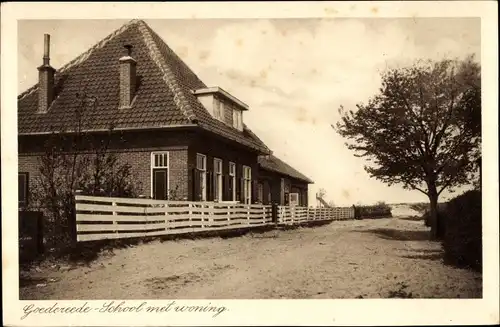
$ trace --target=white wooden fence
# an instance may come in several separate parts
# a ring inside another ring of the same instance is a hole
[[[329,220],[329,221],[354,219],[355,215],[354,208],[350,207],[335,207],[331,208],[327,207],[319,208],[296,207],[284,206],[278,206],[278,223],[287,225],[292,224],[300,224],[304,222]]]
[[[309,219],[314,220],[335,220],[333,221],[340,220],[350,220],[355,218],[355,211],[353,207],[321,207],[317,208],[308,208],[308,213]]]
[[[206,231],[256,227],[276,224],[285,225],[299,224],[310,221],[350,219],[354,218],[354,212],[352,208],[322,208],[288,207],[283,206],[277,207],[276,217],[273,222],[272,205],[203,202],[177,201],[163,201],[147,199],[99,197],[91,196],[75,195],[76,209],[76,219],[77,241],[92,241],[96,240],[153,236],[176,234],[183,234]]]

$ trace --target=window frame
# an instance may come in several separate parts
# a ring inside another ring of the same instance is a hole
[[[265,202],[264,197],[264,183],[262,182],[258,182],[257,187],[257,201],[259,201],[262,205]]]
[[[151,165],[152,168],[169,168],[169,151],[155,151],[151,152],[151,154],[152,158]],[[156,157],[157,155],[161,155],[161,160],[157,161],[160,162],[163,164],[157,165],[156,162]],[[164,164],[165,162],[165,154],[167,159],[166,161],[166,165]]]
[[[219,120],[220,114],[220,104],[219,100],[215,97],[214,96],[214,101],[213,108],[214,118]]]
[[[24,208],[28,206],[29,202],[29,172],[18,172],[18,188],[20,187],[19,182],[19,178],[20,176],[24,176],[23,186],[24,188],[24,198],[22,202],[20,198],[18,193],[18,207],[20,208]]]
[[[215,158],[213,159],[215,180],[216,182],[214,186],[214,201],[220,202],[222,201],[223,187],[222,182],[223,164],[223,160],[219,158]]]
[[[231,161],[229,163],[229,181],[232,185],[231,186],[231,201],[236,201],[236,163],[235,163]]]
[[[251,204],[252,196],[252,187],[251,172],[251,168],[250,166],[242,165],[243,176],[244,184],[244,191],[243,189],[244,195],[244,199],[245,204]]]
[[[200,176],[202,180],[200,180],[200,187],[202,187],[201,197],[201,201],[206,201],[207,199],[207,156],[203,154],[197,152],[196,157],[196,169],[201,172]],[[200,160],[199,162],[200,157],[202,160],[201,162],[203,167],[199,167]]]
[[[292,203],[293,202],[295,203],[295,206],[300,206],[300,193],[296,192],[290,192],[289,194],[288,192],[289,201],[288,201],[290,206]],[[292,201],[294,197],[296,201],[293,201]]]
[[[243,129],[242,116],[243,113],[242,110],[235,108],[233,110],[233,127],[241,131]]]
[[[225,121],[225,102],[223,100],[219,99],[219,120],[223,122]]]
[[[213,114],[214,118],[220,121],[224,122],[225,120],[225,112],[226,108],[225,103],[222,99],[215,97],[213,99],[214,103],[213,104]]]
[[[229,162],[229,173],[230,181],[232,188],[231,201],[236,201],[236,164],[233,162]]]
[[[150,196],[152,200],[154,197],[154,169],[167,169],[167,199],[170,192],[170,166],[169,168],[170,158],[169,151],[153,151],[150,155]],[[163,163],[161,165],[157,165],[156,156],[161,155]],[[166,156],[166,166],[165,163],[165,154]]]

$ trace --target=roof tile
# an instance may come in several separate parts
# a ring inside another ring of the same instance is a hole
[[[267,156],[259,156],[258,163],[261,168],[267,170],[280,173],[287,176],[309,183],[313,183],[313,181],[289,165],[280,159],[273,155]]]
[[[115,31],[84,53],[56,71],[55,77],[56,97],[47,113],[37,114],[37,84],[18,96],[18,125],[20,134],[44,133],[56,131],[74,130],[77,123],[75,113],[79,108],[83,108],[82,120],[87,130],[103,130],[113,126],[120,129],[183,125],[196,123],[202,128],[244,145],[265,153],[270,152],[266,145],[247,128],[242,132],[213,118],[191,91],[206,86],[192,71],[147,24],[140,20],[133,20]],[[118,109],[119,95],[119,59],[123,52],[124,43],[133,44],[133,55],[137,62],[137,75],[140,82],[132,109]],[[82,95],[96,99],[96,103],[82,106],[80,100]]]

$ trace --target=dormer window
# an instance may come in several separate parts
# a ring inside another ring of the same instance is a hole
[[[215,97],[214,98],[214,118],[215,118],[223,122],[225,121],[225,106],[223,101]]]
[[[192,92],[194,94],[212,116],[214,118],[236,129],[243,131],[243,111],[248,110],[248,105],[247,105],[238,99],[222,89],[218,87],[212,87],[210,88],[199,89]]]
[[[240,110],[233,110],[233,127],[241,131],[243,130],[242,113],[242,111]]]

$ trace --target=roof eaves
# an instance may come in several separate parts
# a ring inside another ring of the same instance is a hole
[[[151,130],[174,129],[178,129],[196,127],[200,127],[195,124],[183,124],[181,125],[155,126],[135,127],[120,127],[107,129],[103,128],[99,129],[87,129],[79,131],[81,133],[94,133],[114,131],[139,131],[141,130],[146,131]],[[17,134],[20,136],[27,136],[44,135],[48,135],[56,133],[59,134],[70,134],[77,133],[77,131],[71,130],[66,130],[62,131],[52,130],[54,131],[32,132],[21,132]]]
[[[236,137],[230,133],[220,129],[212,126],[202,121],[200,121],[198,126],[208,131],[225,138],[238,143],[238,144],[246,146],[263,154],[267,154],[269,150],[268,148],[257,143],[246,139],[242,136],[240,137]]]

